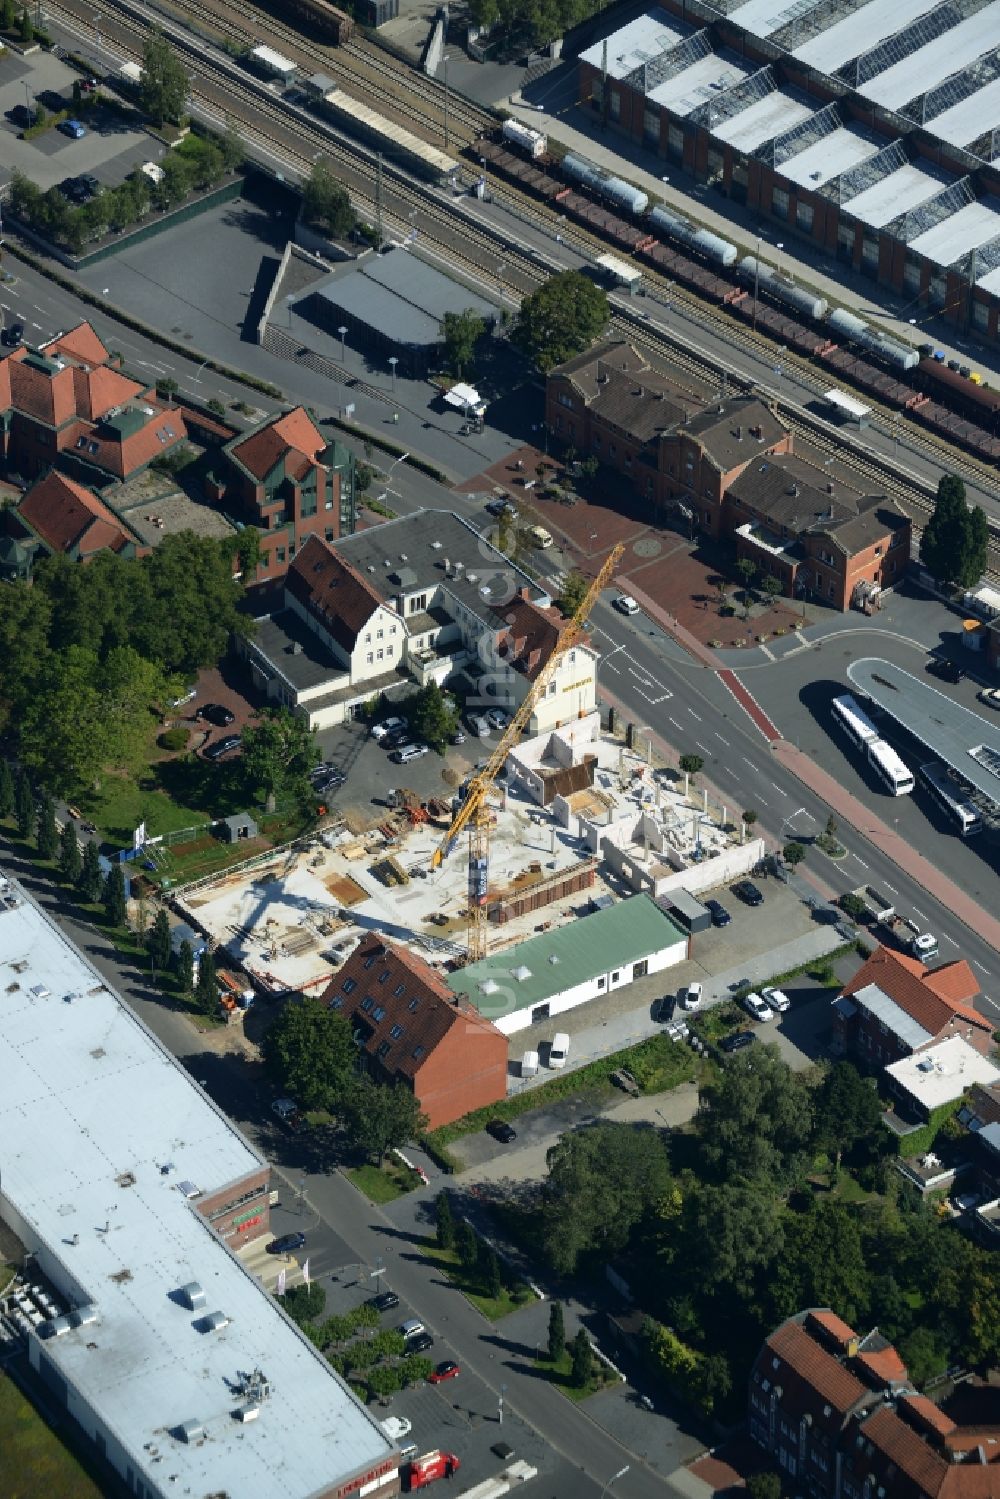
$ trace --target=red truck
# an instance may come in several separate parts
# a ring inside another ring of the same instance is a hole
[[[451,1477],[461,1466],[459,1458],[454,1454],[439,1450],[434,1450],[410,1461],[403,1470],[404,1486],[411,1492],[443,1477]]]

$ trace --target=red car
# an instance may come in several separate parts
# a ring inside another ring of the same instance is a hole
[[[460,1367],[456,1362],[446,1361],[439,1364],[428,1378],[428,1383],[435,1384],[460,1376]]]

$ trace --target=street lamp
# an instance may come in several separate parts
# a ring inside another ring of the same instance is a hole
[[[451,57],[446,53],[442,58],[444,82],[444,142],[445,150],[449,149],[450,142],[449,127],[449,94],[448,65]]]
[[[504,280],[505,262],[501,260],[497,264],[497,270],[499,294],[499,315],[497,323],[497,333],[498,337],[502,333],[504,316]]]
[[[341,325],[337,330],[341,340],[341,360],[343,364],[346,358],[345,345],[346,336],[348,329],[346,325]]]
[[[758,236],[754,264],[755,268],[754,273],[754,296],[753,307],[752,330],[754,334],[756,334],[758,303],[759,283],[759,263],[762,240],[762,236]]]
[[[504,1397],[507,1387],[506,1383],[501,1383],[499,1391],[498,1408],[498,1424],[502,1425],[503,1421],[504,1403]]]
[[[602,1489],[600,1499],[604,1499],[604,1496],[610,1488],[612,1484],[625,1475],[630,1469],[630,1464],[626,1464],[617,1472],[609,1478]]]
[[[388,361],[391,367],[392,383],[392,390],[394,394],[396,390],[396,367],[398,363],[398,356],[390,356],[389,361]]]

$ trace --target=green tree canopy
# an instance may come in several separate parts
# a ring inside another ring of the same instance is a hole
[[[71,819],[67,818],[63,826],[60,837],[59,862],[60,877],[67,885],[76,886],[82,870],[82,857],[75,827]]]
[[[305,221],[309,226],[336,238],[346,238],[351,234],[358,222],[346,188],[334,176],[329,162],[323,157],[314,164],[303,194],[303,213]]]
[[[634,1228],[664,1198],[670,1183],[669,1159],[665,1145],[655,1132],[638,1132],[628,1126],[604,1121],[564,1135],[548,1154],[548,1176],[544,1186],[542,1205],[542,1234],[546,1255],[558,1272],[573,1272],[581,1256],[597,1252],[604,1261],[623,1250]]]
[[[319,759],[315,735],[304,720],[294,716],[285,708],[263,710],[260,725],[244,730],[242,737],[242,770],[249,786],[270,796],[281,790],[304,790],[309,770]]]
[[[606,294],[596,283],[573,269],[551,276],[537,291],[524,298],[510,340],[544,373],[585,349],[601,334],[608,321],[609,308]]]
[[[564,618],[569,618],[574,614],[586,595],[589,585],[589,581],[584,573],[578,569],[573,569],[566,577],[561,594],[557,601],[557,605]]]
[[[443,751],[450,742],[458,727],[459,713],[452,700],[446,696],[436,682],[432,681],[407,700],[405,706],[414,733],[434,748]]]
[[[858,1141],[877,1132],[880,1126],[882,1110],[876,1089],[850,1061],[840,1061],[831,1066],[815,1096],[815,1139],[817,1144],[839,1162],[843,1152],[849,1153]]]
[[[476,345],[485,332],[485,322],[472,308],[459,312],[447,311],[441,324],[441,333],[447,359],[451,367],[460,378],[466,367],[472,360]]]
[[[82,852],[82,866],[78,886],[82,899],[89,903],[95,903],[100,899],[103,883],[98,844],[92,839],[88,839],[84,844]]]
[[[801,1170],[812,1130],[813,1110],[812,1091],[801,1075],[793,1072],[772,1043],[733,1055],[717,1079],[703,1087],[696,1126],[702,1158],[710,1174],[724,1181],[790,1184]]]
[[[153,28],[146,42],[143,55],[143,75],[139,92],[140,102],[145,113],[158,124],[179,124],[183,116],[189,91],[190,79],[171,44],[158,28]],[[168,160],[175,153],[168,153]]]
[[[102,896],[107,920],[111,927],[121,929],[127,924],[127,905],[124,873],[120,863],[114,863],[109,871],[105,880]]]
[[[937,582],[949,582],[967,587],[981,578],[983,570],[980,554],[982,523],[973,520],[967,505],[964,483],[958,475],[944,473],[939,480],[934,510],[920,538],[920,560]],[[976,576],[968,577],[971,570]]]
[[[218,1009],[219,995],[214,957],[206,950],[200,956],[194,994],[195,1002],[199,1010],[206,1016],[215,1015]]]
[[[412,1140],[426,1129],[427,1121],[414,1094],[404,1086],[377,1083],[365,1074],[355,1080],[346,1103],[345,1122],[352,1144],[366,1155],[380,1162],[387,1152]]]
[[[697,754],[687,753],[680,756],[679,761],[679,767],[682,772],[693,779],[703,768],[704,764],[703,758]]]
[[[768,1280],[773,1322],[780,1322],[804,1306],[829,1306],[853,1326],[866,1316],[869,1296],[869,1278],[858,1223],[851,1207],[833,1198],[814,1205],[810,1201],[810,1211],[786,1214],[784,1218],[782,1254],[773,1262]]]
[[[171,954],[171,932],[169,919],[165,909],[161,906],[157,911],[147,939],[153,968],[162,973],[169,968]]]
[[[186,996],[192,995],[194,991],[195,980],[194,973],[194,954],[192,944],[186,939],[181,942],[178,950],[176,963],[178,983],[181,993]]]
[[[348,1020],[322,1003],[318,998],[306,997],[300,1001],[286,1004],[278,1019],[266,1034],[263,1044],[265,1062],[273,1077],[303,1108],[335,1110],[343,1103],[357,1058],[357,1052]]]

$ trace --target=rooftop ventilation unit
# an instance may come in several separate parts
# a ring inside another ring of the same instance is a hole
[[[204,1333],[219,1332],[229,1325],[231,1319],[224,1313],[220,1311],[213,1311],[200,1319],[199,1330]]]
[[[207,1304],[207,1295],[199,1283],[194,1281],[185,1284],[179,1288],[178,1296],[189,1310],[197,1310]]]
[[[524,965],[520,965],[512,970],[512,976],[519,982],[523,982],[532,977],[531,970]]]
[[[189,1180],[183,1180],[177,1184],[176,1188],[186,1199],[191,1200],[202,1195],[202,1189]]]
[[[182,1423],[174,1429],[178,1439],[190,1444],[202,1439],[205,1435],[204,1425],[194,1417]]]

